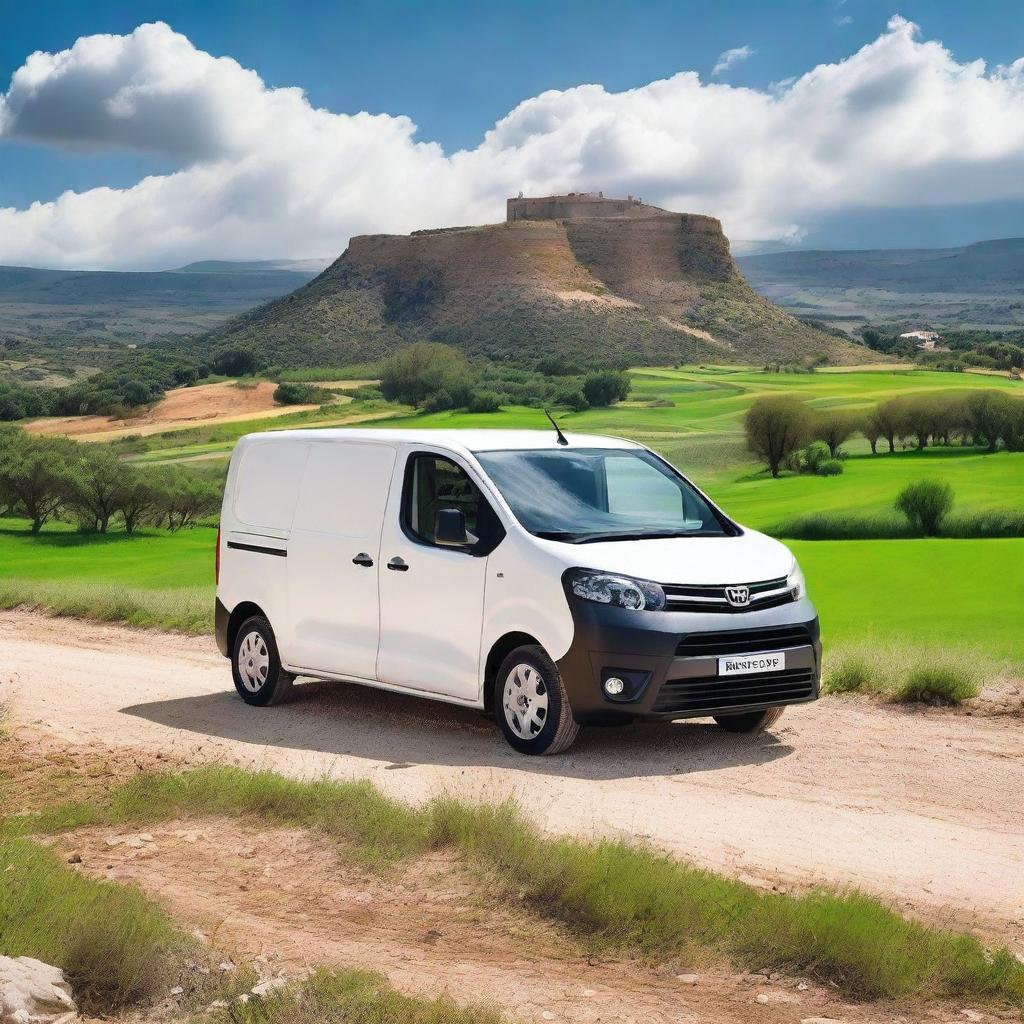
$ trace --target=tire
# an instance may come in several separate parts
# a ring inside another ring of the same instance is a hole
[[[774,725],[781,717],[785,709],[783,706],[764,710],[731,715],[713,716],[718,726],[728,732],[740,734],[756,734]]]
[[[256,615],[245,620],[236,633],[231,654],[232,673],[236,689],[246,704],[262,707],[279,704],[288,699],[292,691],[293,676],[282,669],[275,636],[268,620],[263,615]]]
[[[513,650],[503,661],[494,679],[494,713],[507,742],[520,753],[531,755],[555,754],[563,752],[573,744],[579,731],[563,681],[557,667],[540,646],[528,645]]]

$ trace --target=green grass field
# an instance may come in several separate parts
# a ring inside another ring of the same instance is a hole
[[[632,400],[614,407],[558,415],[565,429],[632,437],[660,450],[745,525],[764,530],[788,518],[816,512],[888,512],[901,487],[913,480],[931,476],[948,481],[955,490],[954,512],[1024,508],[1024,453],[987,454],[978,450],[938,449],[871,456],[863,438],[851,441],[843,475],[830,478],[789,475],[772,481],[744,450],[742,417],[753,398],[770,393],[796,393],[818,408],[840,405],[856,409],[899,394],[967,388],[1002,388],[1024,394],[1024,385],[1006,378],[909,370],[770,374],[752,370],[704,368],[635,370]],[[918,540],[794,542],[822,617],[826,642],[846,646],[863,640],[974,649],[1024,665],[1024,637],[1014,616],[1024,604],[1024,539],[1010,540]],[[83,537],[58,524],[48,526],[38,539],[29,538],[24,521],[0,521],[0,571],[3,577],[49,586],[56,595],[65,583],[71,608],[82,604],[76,587],[121,588],[132,587],[164,592],[180,590],[193,608],[187,620],[202,628],[195,596],[212,587],[214,532],[204,527],[171,535],[154,530],[140,537]],[[411,416],[396,408],[393,418],[373,421],[366,426],[434,428],[545,428],[541,410],[508,407],[495,414],[443,413]],[[239,435],[264,425],[253,422],[218,426],[219,436],[193,431],[167,433],[143,459],[227,455]],[[274,427],[328,425],[325,414],[311,413],[272,422]],[[161,603],[147,615],[159,622]],[[387,411],[375,402],[375,415]]]
[[[863,642],[905,642],[932,647],[948,646],[977,650],[998,659],[1024,664],[1024,636],[1018,626],[1019,609],[1024,607],[1024,539],[1014,540],[916,540],[796,542],[791,545],[804,569],[812,597],[820,610],[825,644],[845,645]],[[72,609],[83,605],[83,589],[98,602],[105,588],[116,608],[126,602],[125,587],[155,592],[152,615],[158,621],[166,604],[187,601],[190,611],[184,620],[202,622],[202,594],[208,594],[207,628],[212,630],[214,530],[204,527],[176,534],[154,531],[138,538],[81,536],[65,530],[31,538],[25,524],[10,519],[0,531],[0,561],[6,578],[51,586],[51,590],[28,590],[27,600],[44,604],[64,600]],[[0,600],[13,604],[17,589],[7,598],[0,579]]]

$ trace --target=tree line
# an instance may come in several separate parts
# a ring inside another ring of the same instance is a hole
[[[504,404],[535,406],[552,405],[582,411],[593,406],[607,406],[628,396],[632,381],[626,370],[598,370],[587,373],[555,361],[543,362],[534,370],[487,362],[471,363],[461,351],[445,344],[424,342],[405,346],[382,365],[380,389],[384,397],[431,412],[460,408],[473,412],[495,412]]]
[[[800,452],[815,441],[826,445],[832,460],[840,459],[842,444],[858,433],[868,440],[874,455],[883,442],[890,453],[908,445],[921,449],[931,446],[980,446],[993,453],[1001,446],[1008,451],[1024,451],[1024,401],[992,388],[975,390],[931,392],[897,396],[866,410],[814,409],[795,397],[775,396],[756,399],[745,416],[745,431],[749,450],[766,464],[773,477],[778,477],[783,467],[793,461],[800,463]]]
[[[129,535],[142,525],[162,526],[173,531],[191,526],[220,509],[222,482],[221,477],[179,466],[141,467],[121,461],[107,445],[77,443],[64,438],[35,437],[15,428],[0,428],[0,515],[28,518],[34,535],[49,521],[60,518],[76,522],[81,531],[107,533],[112,525],[120,524]]]

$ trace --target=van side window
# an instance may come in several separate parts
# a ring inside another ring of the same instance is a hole
[[[403,525],[407,532],[422,543],[435,545],[435,524],[438,511],[445,509],[458,509],[464,514],[468,538],[470,542],[469,550],[476,554],[485,554],[494,549],[504,536],[504,531],[497,517],[480,491],[463,469],[451,460],[439,455],[422,453],[411,455],[406,473],[402,507]]]

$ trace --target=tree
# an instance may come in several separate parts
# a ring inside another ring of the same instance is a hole
[[[890,453],[894,452],[896,439],[900,436],[903,429],[905,418],[904,406],[906,401],[901,398],[894,398],[879,404],[872,412],[869,417],[872,430],[878,430],[878,435],[885,438],[888,444]]]
[[[216,373],[226,376],[242,376],[255,373],[260,368],[259,359],[251,350],[235,346],[222,349],[213,354],[213,368]]]
[[[15,442],[6,444],[0,459],[0,491],[6,504],[20,508],[31,521],[31,532],[37,535],[45,523],[58,513],[66,498],[72,485],[70,467],[72,442],[60,439],[24,437]]]
[[[747,412],[744,423],[748,447],[752,453],[766,461],[773,478],[778,478],[780,468],[786,459],[806,441],[809,431],[810,418],[808,408],[796,398],[784,396],[776,396],[756,399]]]
[[[976,440],[987,445],[988,451],[995,452],[1006,426],[1006,422],[1012,410],[1008,404],[1013,400],[1001,392],[987,389],[970,393],[966,399],[966,413],[968,422]]]
[[[895,508],[906,516],[911,525],[915,530],[928,536],[934,536],[938,534],[943,520],[953,505],[953,491],[949,484],[935,480],[921,480],[909,485],[902,490],[896,499]]]
[[[1002,433],[1002,438],[1006,450],[1017,452],[1024,451],[1024,400],[1017,399],[1009,402]]]
[[[865,417],[861,428],[861,432],[870,444],[872,455],[877,455],[877,444],[879,439],[882,435],[881,429],[875,416],[874,410]]]
[[[616,401],[623,400],[627,397],[631,389],[632,383],[629,373],[623,370],[606,370],[589,374],[583,379],[582,390],[584,395],[590,405],[596,407],[604,407],[612,405]]]
[[[155,489],[155,514],[158,521],[166,521],[167,529],[174,531],[193,526],[201,519],[216,511],[221,501],[222,488],[218,482],[200,474],[177,467],[168,467],[160,472],[154,471],[150,479]]]
[[[121,489],[116,510],[122,515],[126,534],[133,534],[142,521],[156,510],[158,490],[148,476],[141,473],[134,467],[128,466],[129,473],[124,485]]]
[[[824,442],[827,446],[832,459],[838,459],[841,445],[855,433],[862,430],[864,417],[860,413],[839,409],[827,409],[814,412],[812,422],[813,437]]]
[[[107,533],[110,521],[123,502],[125,489],[129,486],[131,469],[125,464],[105,445],[85,445],[83,456],[70,465],[70,485],[68,493],[68,505],[78,512],[83,522],[103,533]]]
[[[442,394],[448,398],[448,407],[468,404],[472,389],[472,383],[466,358],[460,351],[444,344],[420,342],[410,345],[400,350],[385,363],[382,369],[380,387],[385,398],[416,406],[424,406],[434,397]]]

